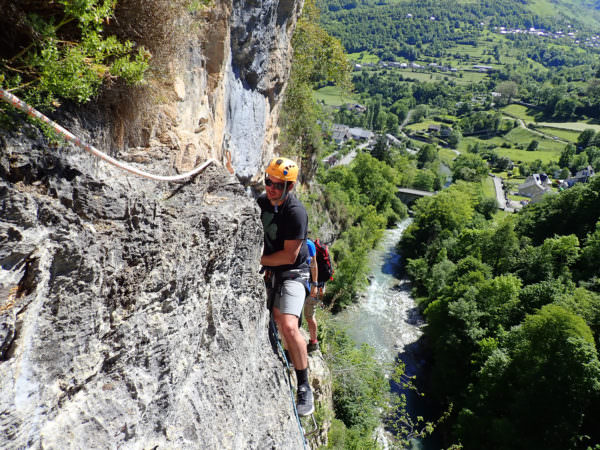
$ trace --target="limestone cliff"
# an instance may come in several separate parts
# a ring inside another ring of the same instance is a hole
[[[0,135],[0,448],[303,448],[291,403],[287,379],[267,333],[269,316],[264,304],[264,287],[258,271],[263,231],[256,206],[237,179],[218,166],[212,166],[187,184],[166,185],[131,176],[68,147],[48,148],[47,141],[32,124]],[[88,110],[61,111],[57,115],[70,130],[101,147],[120,140],[122,158],[148,163],[146,169],[166,173],[174,166],[181,170],[211,156],[221,158],[223,150],[230,150],[239,176],[254,177],[272,151],[277,132],[274,126],[289,67],[289,41],[300,7],[296,1],[282,2],[217,2],[202,12],[203,21],[195,41],[183,40],[188,57],[178,62],[170,94],[144,117],[117,113],[114,121],[99,108],[97,118]]]
[[[108,106],[113,124],[113,142],[120,148],[162,149],[175,159],[175,165],[182,170],[192,167],[198,159],[214,158],[222,160],[224,151],[230,151],[238,177],[251,180],[271,156],[278,136],[277,121],[283,93],[289,76],[292,52],[291,37],[302,6],[302,0],[266,0],[262,1],[216,0],[195,13],[171,17],[170,0],[120,0],[117,10],[117,21],[130,24],[124,37],[133,38],[151,50],[155,67],[148,86],[142,95],[131,95],[131,91],[120,92],[109,89],[100,101]],[[164,12],[153,10],[163,2]],[[141,23],[144,29],[135,28],[135,23]]]

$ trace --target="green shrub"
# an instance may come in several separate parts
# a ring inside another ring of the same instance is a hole
[[[90,100],[97,92],[104,80],[119,78],[129,83],[138,84],[142,82],[150,57],[149,53],[129,40],[120,40],[113,36],[107,36],[104,29],[114,12],[116,0],[62,0],[53,3],[49,2],[42,8],[24,1],[18,9],[24,19],[23,23],[13,22],[12,42],[2,42],[6,58],[0,60],[0,86],[12,91],[34,106],[50,108],[59,105],[59,99],[67,99],[82,103]]]

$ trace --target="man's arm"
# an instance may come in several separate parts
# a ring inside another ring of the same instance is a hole
[[[295,262],[303,244],[303,240],[285,240],[283,249],[268,255],[263,255],[260,261],[261,265],[273,267],[292,264]]]
[[[311,261],[310,268],[312,283],[316,283],[318,282],[318,267],[316,259],[316,254],[312,257]],[[317,296],[317,288],[316,284],[315,285],[311,285],[310,292],[310,296],[316,298]]]

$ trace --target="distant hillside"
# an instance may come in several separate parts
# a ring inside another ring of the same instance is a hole
[[[591,27],[598,27],[600,20],[600,1],[596,0],[531,0],[527,2],[527,6],[532,12],[541,16],[553,16],[562,15],[567,18]]]
[[[479,2],[446,0],[401,1],[395,0],[321,0],[322,22],[327,31],[339,38],[349,53],[367,52],[385,60],[425,60],[429,58],[446,58],[456,56],[456,52],[464,52],[464,46],[475,48],[491,47],[492,52],[499,53],[493,47],[507,44],[512,48],[517,48],[515,41],[529,50],[518,53],[525,53],[533,60],[546,67],[588,65],[597,59],[600,37],[596,34],[600,24],[600,10],[587,0],[533,0],[529,2],[510,0],[483,0]],[[546,50],[561,54],[558,65],[554,56],[533,56]],[[517,58],[519,54],[513,54],[510,58]]]

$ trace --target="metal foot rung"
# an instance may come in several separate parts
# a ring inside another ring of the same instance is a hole
[[[318,425],[314,416],[314,414],[310,414],[310,416],[309,416],[312,420],[313,428],[311,431],[307,432],[304,433],[305,438],[309,437],[315,434],[318,430]]]

